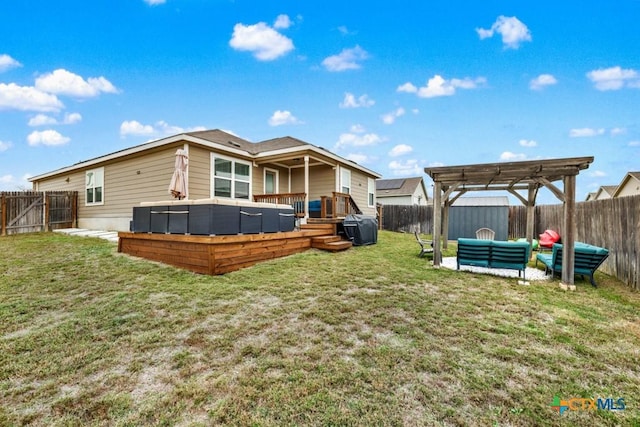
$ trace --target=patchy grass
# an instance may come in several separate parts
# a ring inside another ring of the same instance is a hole
[[[334,254],[313,250],[219,277],[203,276],[117,253],[115,244],[96,239],[50,234],[19,235],[0,239],[0,425],[261,425],[357,425],[420,426],[639,425],[640,361],[640,297],[612,278],[599,274],[597,290],[579,279],[575,293],[559,290],[557,281],[520,286],[516,280],[433,268],[428,260],[417,258],[418,248],[413,235],[380,232],[378,244]],[[567,411],[561,416],[550,407],[554,398],[625,398],[625,411]]]

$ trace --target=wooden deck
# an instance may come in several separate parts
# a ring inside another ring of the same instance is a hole
[[[312,240],[316,238],[335,235],[334,226],[327,224],[317,225],[306,225],[299,231],[257,234],[214,236],[205,236],[122,232],[118,233],[119,239],[118,252],[168,264],[202,274],[219,275],[253,265],[259,262],[286,256],[316,247],[327,250],[342,250],[352,246],[347,240],[327,247],[325,240]],[[321,247],[321,242],[326,247]]]

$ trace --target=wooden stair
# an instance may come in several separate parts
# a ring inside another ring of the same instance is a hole
[[[326,236],[312,237],[311,242],[311,247],[323,250],[335,252],[348,249],[352,247],[352,242],[347,240],[343,240],[340,236],[335,235]]]

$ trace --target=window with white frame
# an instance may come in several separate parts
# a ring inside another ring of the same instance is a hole
[[[368,178],[368,206],[370,207],[374,207],[375,205],[375,180],[371,178]]]
[[[250,163],[234,159],[222,157],[212,154],[213,174],[212,172],[213,190],[212,197],[222,197],[236,199],[249,199],[251,190],[250,188],[251,178],[251,167]]]
[[[343,193],[350,194],[351,188],[351,172],[349,169],[341,168],[341,192]]]
[[[98,168],[96,169],[85,171],[85,205],[100,205],[104,204],[104,168]]]

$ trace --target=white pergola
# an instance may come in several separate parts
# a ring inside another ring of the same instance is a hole
[[[595,158],[591,157],[583,157],[528,161],[438,167],[424,168],[425,172],[431,177],[434,183],[433,197],[434,209],[433,219],[434,223],[433,236],[434,243],[443,240],[443,247],[447,248],[449,208],[460,196],[470,191],[508,191],[527,207],[526,237],[530,244],[534,237],[534,222],[535,204],[538,191],[543,186],[549,189],[564,205],[564,218],[562,242],[564,246],[562,264],[562,282],[573,286],[574,280],[575,206],[575,196],[576,176],[583,170],[587,169]],[[434,244],[434,266],[440,266],[441,249],[439,244]],[[563,190],[559,189],[553,182],[563,181]],[[526,198],[517,191],[526,191]]]

